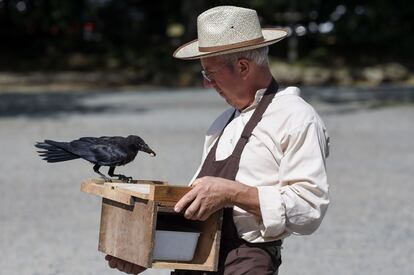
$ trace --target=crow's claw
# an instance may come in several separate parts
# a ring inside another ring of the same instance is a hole
[[[103,178],[105,182],[112,182],[112,179],[104,176],[101,176],[102,180]]]
[[[132,177],[128,177],[123,175],[119,175],[118,178],[120,180],[124,182],[129,183],[132,181]]]

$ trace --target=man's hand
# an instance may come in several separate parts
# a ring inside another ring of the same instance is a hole
[[[192,189],[178,201],[174,208],[175,212],[181,212],[187,207],[184,214],[185,218],[193,220],[205,220],[212,214],[221,208],[232,205],[232,197],[237,190],[237,187],[240,183],[222,178],[216,177],[204,177],[195,180],[192,184]]]
[[[184,214],[185,218],[193,220],[206,220],[211,214],[224,207],[237,206],[255,215],[261,219],[261,215],[257,188],[249,186],[239,182],[217,177],[204,177],[195,180],[192,184],[192,189],[177,202],[174,208],[175,212],[182,212],[187,207]]]
[[[120,271],[124,272],[128,274],[138,274],[146,270],[146,268],[141,266],[137,265],[131,263],[109,255],[106,255],[104,259],[108,261],[108,265],[112,268],[116,268]]]

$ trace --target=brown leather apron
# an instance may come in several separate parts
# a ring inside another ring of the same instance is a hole
[[[234,274],[273,274],[277,273],[278,268],[281,263],[280,248],[282,243],[281,240],[264,243],[249,243],[239,238],[233,219],[233,208],[225,208],[224,211],[221,240],[219,262],[219,268],[217,272],[210,272],[177,270],[170,274],[179,275],[216,274],[223,274],[227,275]],[[261,119],[263,114],[275,95],[278,89],[278,85],[273,78],[252,116],[246,125],[234,150],[230,156],[224,160],[216,161],[215,159],[218,142],[224,130],[223,130],[212,148],[209,152],[197,177],[212,176],[225,178],[231,180],[235,180],[239,167],[240,160],[242,152],[249,139],[254,129]],[[227,126],[234,117],[234,112],[226,125]]]

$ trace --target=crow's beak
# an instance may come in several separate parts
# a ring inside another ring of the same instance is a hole
[[[149,154],[150,156],[155,157],[156,155],[156,153],[147,146],[145,146],[145,147],[141,149],[143,151]]]

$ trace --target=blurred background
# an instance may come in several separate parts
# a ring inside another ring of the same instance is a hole
[[[409,85],[414,83],[413,71],[414,20],[414,4],[407,0],[348,1],[338,0],[327,1],[321,0],[300,1],[296,0],[204,1],[183,0],[179,1],[158,0],[155,5],[153,1],[130,0],[87,0],[65,1],[39,0],[0,0],[0,68],[1,74],[0,83],[2,90],[9,85],[32,83],[37,85],[51,83],[60,84],[60,89],[76,80],[78,86],[96,85],[117,87],[129,85],[152,85],[181,87],[199,85],[199,65],[192,62],[178,62],[170,57],[172,52],[183,43],[196,38],[196,18],[199,13],[216,5],[233,4],[257,9],[263,27],[280,27],[289,29],[289,39],[275,47],[271,47],[272,69],[285,84],[326,85],[377,85],[394,83]]]
[[[87,162],[78,160],[52,165],[40,160],[33,143],[46,139],[69,141],[84,136],[121,135],[138,134],[157,152],[156,159],[141,153],[134,162],[117,170],[138,179],[166,180],[171,184],[186,185],[199,165],[205,131],[213,120],[229,106],[214,91],[202,89],[201,65],[196,61],[180,61],[172,58],[173,51],[182,44],[196,38],[196,17],[204,10],[219,5],[236,5],[256,9],[263,27],[281,27],[289,30],[288,38],[270,47],[271,71],[281,86],[297,85],[301,88],[303,98],[313,105],[326,123],[331,137],[331,154],[328,160],[331,205],[319,230],[311,236],[291,236],[285,240],[280,274],[340,274],[414,274],[414,229],[412,167],[414,160],[414,50],[414,2],[406,0],[348,0],[300,0],[200,1],[81,0],[63,1],[41,0],[0,0],[0,248],[3,253],[0,259],[0,274],[38,275],[51,274],[121,274],[108,268],[97,246],[101,199],[79,192],[82,179],[96,176]],[[169,270],[149,270],[144,274],[169,274]]]

